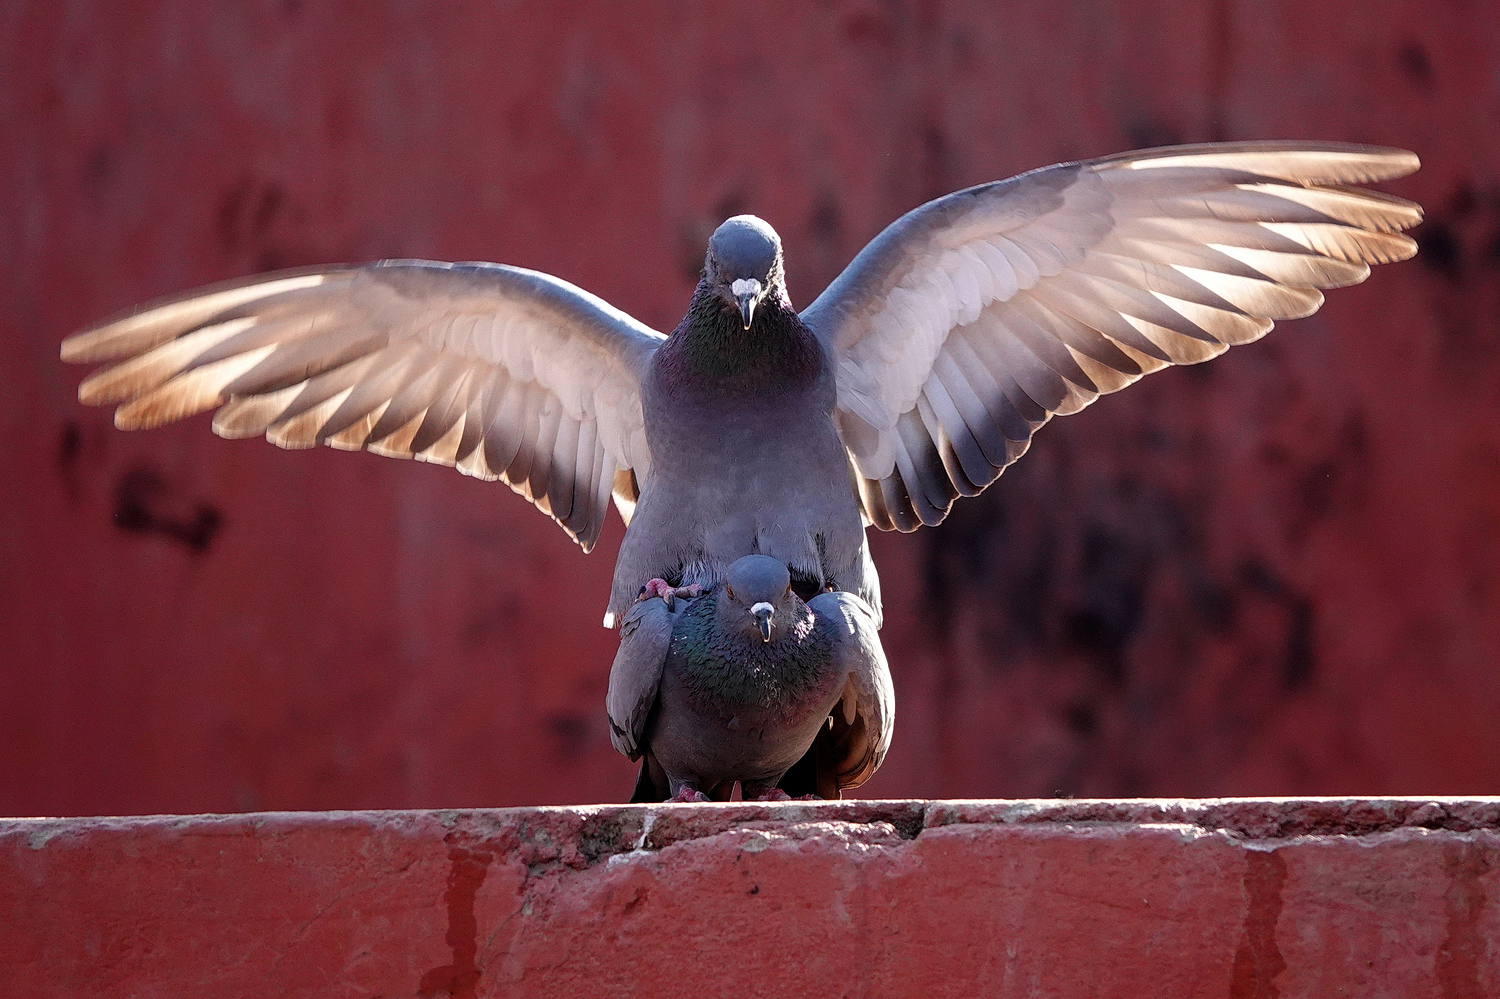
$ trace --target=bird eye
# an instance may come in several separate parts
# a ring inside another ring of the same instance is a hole
[[[728,596],[732,599],[737,599],[732,587],[726,584],[726,591]]]
[[[792,587],[789,583],[784,592],[783,597],[784,598],[788,597],[792,593]]]

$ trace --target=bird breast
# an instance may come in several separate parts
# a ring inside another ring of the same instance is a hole
[[[706,599],[690,610],[674,636],[666,667],[669,676],[679,682],[695,710],[699,713],[761,718],[783,724],[795,724],[814,711],[827,709],[825,703],[835,682],[827,649],[815,639],[813,615],[804,609],[801,617],[767,643],[755,632],[728,631],[713,627],[716,608]]]

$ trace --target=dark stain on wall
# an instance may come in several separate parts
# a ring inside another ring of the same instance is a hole
[[[1403,45],[1399,53],[1399,64],[1409,79],[1420,86],[1426,87],[1432,84],[1434,76],[1432,63],[1424,47],[1419,42],[1412,40]]]
[[[222,525],[222,514],[210,504],[190,501],[169,486],[157,469],[143,462],[134,466],[121,477],[116,489],[114,515],[115,526],[126,531],[160,535],[195,552],[206,552]]]
[[[1448,224],[1441,218],[1429,215],[1414,235],[1419,245],[1420,251],[1417,258],[1429,269],[1451,279],[1458,279],[1461,275],[1460,250],[1457,239]]]
[[[1281,673],[1282,686],[1289,691],[1294,691],[1306,685],[1313,675],[1315,663],[1313,638],[1315,623],[1314,605],[1308,596],[1292,587],[1264,563],[1253,559],[1241,563],[1238,576],[1244,590],[1277,604],[1284,612],[1284,649]]]

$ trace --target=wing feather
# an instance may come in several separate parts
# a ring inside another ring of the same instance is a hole
[[[552,481],[552,461],[561,423],[565,416],[555,401],[549,398],[543,401],[539,408],[537,423],[537,435],[528,451],[531,459],[529,472],[524,477],[527,486],[526,493],[533,503],[555,518],[561,520],[561,516],[553,508],[553,494],[549,491]]]
[[[641,758],[646,725],[657,699],[660,681],[670,648],[674,624],[688,603],[679,601],[674,609],[668,609],[661,599],[638,601],[623,615],[620,628],[620,643],[610,671],[606,703],[613,747],[633,761]]]
[[[482,478],[503,478],[557,521],[588,550],[603,527],[601,501],[619,473],[642,480],[649,470],[639,383],[649,357],[663,337],[593,296],[548,275],[500,265],[386,261],[365,266],[291,271],[202,289],[101,324],[64,341],[61,355],[71,362],[118,362],[84,380],[79,393],[85,403],[117,406],[116,423],[123,428],[151,427],[217,407],[213,429],[225,437],[262,435],[285,448],[319,444],[441,463]]]
[[[527,383],[508,382],[498,393],[494,408],[487,422],[487,429],[482,448],[486,464],[496,477],[505,476],[525,437],[525,421],[527,409]],[[518,480],[508,478],[507,481],[513,483]]]
[[[814,614],[817,628],[829,643],[834,661],[846,671],[847,679],[843,697],[832,713],[829,727],[819,735],[818,762],[829,767],[840,790],[860,786],[879,768],[889,747],[894,729],[894,689],[878,634],[878,618],[864,601],[850,592],[828,592],[814,597],[807,605]]]
[[[542,432],[542,408],[544,401],[534,382],[526,381],[523,385],[522,394],[518,402],[520,407],[517,449],[507,465],[504,478],[518,492],[532,499],[527,490],[529,485],[533,460],[538,450],[537,444]]]
[[[464,358],[457,358],[457,373],[440,392],[427,408],[411,446],[418,456],[430,451],[432,459],[441,464],[456,464],[462,431],[462,422],[468,409],[470,384],[474,373],[474,366]],[[448,447],[440,447],[456,427],[459,432]]]

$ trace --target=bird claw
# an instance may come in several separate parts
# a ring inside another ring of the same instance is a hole
[[[674,587],[663,579],[653,577],[642,587],[637,599],[643,601],[655,598],[661,598],[669,610],[674,609],[674,598],[692,599],[701,595],[702,587],[698,584],[691,584],[686,586]]]
[[[708,802],[712,799],[702,791],[689,787],[684,787],[669,799],[668,803],[687,803]]]

